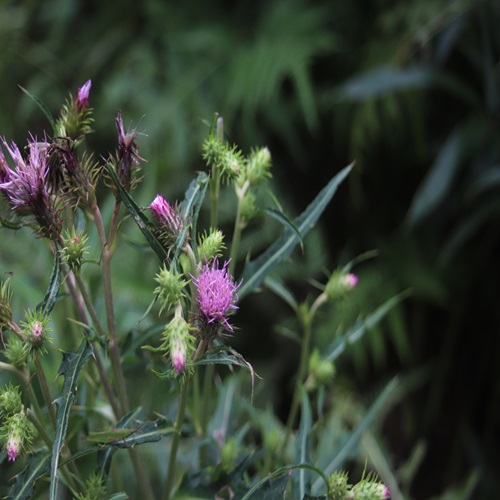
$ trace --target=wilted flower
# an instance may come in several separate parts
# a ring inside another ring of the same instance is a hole
[[[211,264],[207,263],[201,269],[199,277],[193,279],[197,287],[197,296],[198,306],[202,317],[208,325],[222,326],[232,331],[234,330],[227,320],[227,316],[230,309],[237,309],[234,303],[237,299],[235,294],[239,286],[234,281],[227,268],[229,261],[225,262],[220,270],[217,258]]]
[[[59,214],[55,208],[53,199],[49,194],[47,178],[48,172],[47,147],[46,143],[38,143],[35,138],[28,142],[29,150],[28,159],[24,159],[17,145],[13,141],[10,146],[4,138],[0,138],[15,164],[14,170],[7,168],[5,158],[0,169],[4,172],[0,175],[0,189],[8,199],[13,209],[22,212],[30,212],[34,217],[44,235],[50,237],[57,234],[60,223]]]
[[[91,80],[89,79],[83,86],[79,88],[76,100],[75,101],[78,110],[81,110],[87,108],[89,104],[89,94],[91,86]]]
[[[158,194],[150,205],[149,207],[153,215],[160,225],[164,227],[168,232],[170,234],[174,236],[178,236],[183,228],[183,224],[176,208],[169,204],[161,194]]]

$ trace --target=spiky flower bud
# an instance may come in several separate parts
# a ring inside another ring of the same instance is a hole
[[[225,247],[224,242],[224,237],[223,232],[219,230],[212,227],[208,233],[204,232],[204,234],[199,238],[198,247],[198,253],[201,259],[207,261],[211,260],[216,257],[220,257],[222,255],[222,251]]]
[[[198,277],[193,279],[197,288],[197,299],[202,327],[210,337],[217,335],[219,327],[233,331],[232,327],[228,321],[227,317],[231,309],[239,308],[234,304],[237,299],[236,292],[239,287],[234,281],[227,268],[229,261],[225,262],[222,268],[219,269],[219,261],[215,258],[211,264],[207,263],[202,267],[200,267],[200,273]]]
[[[168,269],[165,265],[156,276],[155,280],[160,285],[155,289],[155,293],[157,296],[161,307],[160,312],[173,306],[178,303],[179,299],[183,296],[183,288],[187,285],[187,281],[183,279],[182,274],[178,273],[172,268]]]
[[[252,150],[246,162],[246,177],[251,185],[255,185],[265,181],[271,177],[270,169],[271,167],[271,155],[269,150],[266,146],[262,148]]]
[[[192,328],[185,320],[182,316],[180,307],[178,308],[174,317],[167,326],[163,334],[164,344],[168,351],[173,369],[175,370],[177,376],[181,375],[186,371],[188,362],[194,350],[194,338],[191,332]]]
[[[76,106],[79,111],[86,109],[89,105],[89,94],[92,83],[90,79],[82,86],[78,90],[77,97],[75,101]]]
[[[240,208],[240,214],[242,222],[246,225],[251,219],[255,217],[257,213],[257,209],[255,203],[255,197],[254,193],[250,190],[245,192],[245,193],[241,201]]]
[[[351,273],[346,273],[341,270],[335,270],[332,274],[326,286],[325,292],[329,300],[334,301],[344,297],[345,295],[356,287],[358,282],[358,277]]]
[[[328,498],[332,500],[345,500],[348,496],[350,486],[348,483],[348,473],[344,471],[335,471],[328,479]]]
[[[64,247],[61,252],[64,261],[70,269],[79,269],[84,261],[84,256],[87,252],[88,248],[85,245],[89,238],[82,232],[77,232],[74,227],[70,231],[66,230],[63,236]]]
[[[321,357],[319,350],[315,349],[312,353],[309,360],[309,371],[310,375],[306,384],[308,389],[315,389],[321,386],[327,386],[331,384],[335,375],[335,367],[333,362]]]
[[[9,460],[13,462],[16,460],[23,450],[29,450],[30,445],[32,442],[35,435],[35,430],[25,413],[23,409],[21,411],[10,416],[6,420],[5,424],[2,428],[2,436],[5,441],[5,447]]]
[[[227,180],[234,179],[240,175],[244,161],[243,156],[236,146],[229,146],[222,143],[216,136],[212,135],[203,143],[203,157],[209,167],[219,169],[223,178]]]
[[[21,368],[25,366],[28,353],[22,340],[16,336],[12,336],[9,340],[6,347],[5,354],[10,363],[17,368]]]
[[[178,237],[183,228],[183,223],[180,217],[178,208],[177,206],[173,206],[160,194],[158,194],[150,205],[149,207],[159,225],[171,236]]]
[[[103,477],[100,473],[93,472],[85,482],[85,493],[81,492],[76,496],[76,500],[100,500],[104,498],[108,498],[106,485]]]
[[[44,317],[42,311],[35,310],[26,312],[26,322],[21,322],[26,339],[26,347],[28,354],[32,354],[37,351],[43,351],[45,342],[52,340],[46,336],[52,330],[46,326],[49,321],[49,317]]]
[[[368,476],[352,487],[351,493],[354,500],[385,500],[390,498],[390,492],[388,487],[376,479],[377,477],[369,473]]]
[[[12,384],[8,384],[0,389],[0,414],[3,418],[7,418],[11,416],[16,413],[19,413],[22,409],[22,404],[20,388],[19,386],[14,387]]]

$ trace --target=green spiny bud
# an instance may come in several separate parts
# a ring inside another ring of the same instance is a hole
[[[347,497],[350,487],[348,483],[348,473],[344,471],[335,471],[328,479],[328,496],[329,500],[344,500],[349,497]]]
[[[309,367],[310,377],[307,384],[309,389],[315,389],[320,386],[328,386],[333,380],[335,373],[335,367],[333,362],[326,359],[322,359],[318,350],[317,349],[312,352],[309,361]]]
[[[163,334],[164,344],[167,348],[173,368],[178,376],[184,374],[188,366],[188,362],[194,350],[194,338],[191,332],[193,328],[183,319],[180,306],[178,307],[175,316],[167,326]]]
[[[225,249],[224,241],[224,237],[223,232],[219,230],[212,227],[208,233],[204,232],[202,236],[199,238],[198,247],[198,253],[202,261],[208,261],[216,257],[220,257],[222,254],[222,250]]]
[[[255,185],[265,181],[271,177],[270,169],[271,165],[271,156],[268,147],[264,147],[262,148],[252,150],[246,162],[246,177],[251,185]]]
[[[351,273],[346,273],[341,270],[337,270],[332,273],[326,286],[325,292],[329,300],[334,301],[343,298],[346,294],[357,286],[358,280],[357,276]]]
[[[384,500],[390,498],[390,493],[389,488],[379,481],[375,475],[369,474],[360,481],[360,482],[353,486],[352,491],[351,489],[352,498],[356,500]]]
[[[21,412],[22,408],[21,392],[19,386],[14,387],[12,384],[8,384],[0,389],[0,414],[3,418],[7,418],[17,413]]]
[[[33,311],[27,311],[26,316],[26,322],[20,322],[23,327],[23,332],[26,337],[26,345],[27,353],[31,354],[37,351],[43,351],[45,341],[52,340],[46,336],[52,330],[46,327],[50,319],[48,317],[44,317],[42,311],[35,310]]]
[[[12,415],[7,419],[5,424],[2,428],[2,438],[6,441],[5,446],[9,461],[15,461],[23,450],[28,451],[36,433],[34,426],[28,419],[23,410],[19,411],[21,412]]]
[[[78,232],[72,227],[71,232],[67,230],[63,237],[64,247],[62,250],[62,255],[64,262],[68,265],[70,269],[79,269],[84,261],[84,256],[89,247],[85,247],[86,242],[88,241],[88,237],[81,232]]]
[[[17,368],[21,368],[26,365],[27,351],[25,345],[22,340],[15,336],[12,336],[9,340],[6,347],[5,354],[10,363]]]
[[[159,285],[155,290],[155,294],[156,294],[160,303],[160,314],[164,309],[168,309],[176,304],[183,295],[182,291],[187,282],[180,273],[178,273],[173,269],[168,269],[165,265],[156,276],[155,280]]]
[[[242,169],[243,161],[243,156],[236,146],[230,147],[224,144],[215,136],[211,136],[203,143],[203,157],[209,167],[220,169],[222,176],[226,179],[234,179],[239,175]]]
[[[79,493],[76,498],[76,500],[100,500],[107,497],[107,490],[103,476],[101,474],[94,472],[89,477],[85,482],[86,488],[86,493]]]

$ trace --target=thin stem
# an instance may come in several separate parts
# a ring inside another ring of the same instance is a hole
[[[46,406],[47,406],[52,423],[55,429],[56,425],[56,416],[47,381],[40,359],[39,354],[37,353],[33,356],[33,360],[38,378],[43,398]]]
[[[218,211],[220,192],[220,168],[215,165],[212,169],[212,174],[210,184],[210,196],[211,204],[210,223],[212,228],[216,228],[218,224]],[[223,118],[218,116],[216,124],[216,137],[218,141],[222,144],[224,139],[223,126]]]
[[[166,500],[170,499],[175,479],[176,457],[178,449],[186,407],[189,383],[189,379],[185,379],[181,384],[181,389],[179,405],[175,425],[175,432],[172,439],[169,461],[163,498]],[[207,344],[205,340],[201,340],[196,351],[193,361],[196,361],[204,352]]]
[[[327,298],[326,294],[322,293],[317,298],[309,310],[303,313],[301,318],[303,326],[303,333],[299,366],[290,410],[287,423],[285,438],[281,448],[282,454],[286,453],[286,449],[296,417],[299,405],[301,390],[304,384],[306,369],[309,357],[310,345],[312,333],[312,322],[315,315],[320,306],[326,302]]]
[[[229,271],[231,275],[234,275],[235,268],[238,254],[239,247],[241,239],[241,234],[244,227],[244,223],[241,219],[241,205],[244,197],[250,185],[247,179],[241,188],[236,188],[237,201],[238,200],[232,241],[231,246],[230,258]]]

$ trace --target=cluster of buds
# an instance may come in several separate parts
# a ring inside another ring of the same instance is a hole
[[[385,500],[390,498],[390,493],[389,488],[378,480],[375,475],[369,474],[356,484],[351,486],[348,482],[348,474],[344,471],[337,471],[329,477],[328,482],[329,485],[328,498],[332,500]]]
[[[21,395],[19,387],[15,387],[9,384],[0,390],[0,414],[3,424],[1,430],[1,435],[8,458],[9,462],[15,462],[23,450],[29,450],[29,447],[33,440],[35,434],[34,427],[28,419],[21,401]]]

